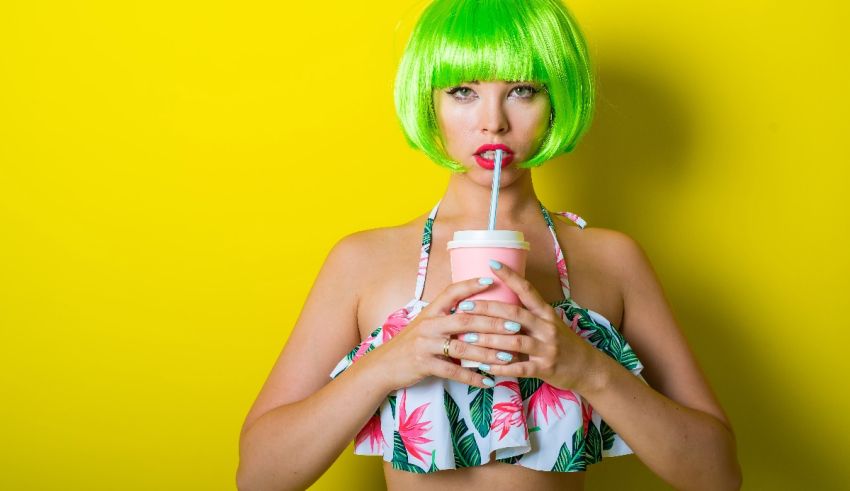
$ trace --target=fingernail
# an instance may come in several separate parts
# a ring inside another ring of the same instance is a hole
[[[473,343],[477,342],[479,338],[478,334],[474,333],[468,333],[464,335],[463,340],[464,341],[469,343]]]
[[[521,329],[521,325],[519,323],[512,321],[506,321],[504,324],[504,328],[509,331],[516,333],[517,332]]]
[[[510,353],[504,352],[500,352],[498,353],[497,354],[497,358],[503,361],[508,362],[512,360],[512,356]]]
[[[490,268],[497,270],[501,269],[502,265],[501,263],[495,260],[491,259],[489,261]]]
[[[481,285],[489,285],[493,284],[493,279],[489,277],[483,277],[479,278],[478,283]]]
[[[472,310],[474,307],[474,302],[472,301],[464,301],[459,304],[458,308],[461,310],[466,311]]]
[[[482,381],[483,383],[489,387],[493,387],[495,384],[493,380],[489,378],[484,378]]]
[[[484,363],[480,363],[478,368],[483,371],[490,371],[490,365]]]

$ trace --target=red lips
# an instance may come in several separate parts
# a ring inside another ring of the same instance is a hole
[[[504,168],[512,163],[513,157],[513,152],[511,148],[503,144],[485,144],[478,148],[474,156],[478,165],[486,169],[491,170],[495,169],[495,161],[482,157],[480,154],[488,151],[503,150],[502,166],[500,167]]]

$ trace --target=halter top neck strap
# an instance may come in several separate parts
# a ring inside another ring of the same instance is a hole
[[[432,240],[432,229],[441,201],[440,199],[433,208],[426,220],[423,232],[415,293],[414,298],[418,301],[422,301]],[[556,265],[558,270],[564,298],[571,299],[567,267],[566,266],[566,254],[560,245],[550,213],[538,199],[538,201],[542,214],[553,239],[553,244],[556,260]],[[582,229],[586,227],[586,221],[574,213],[568,212],[553,212],[557,215],[563,216],[570,220]]]

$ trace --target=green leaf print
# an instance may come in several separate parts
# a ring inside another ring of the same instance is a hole
[[[422,244],[423,246],[430,245],[431,241],[432,234],[432,230],[434,219],[428,218],[426,220]]]
[[[585,448],[584,457],[586,465],[597,463],[602,459],[602,438],[600,432],[591,420],[588,424],[588,432],[585,441]]]
[[[444,403],[450,424],[450,433],[454,452],[455,464],[458,468],[465,467],[469,467],[481,465],[481,455],[473,433],[468,433],[469,429],[466,423],[460,415],[459,407],[448,392],[444,390]]]
[[[354,357],[360,348],[360,343],[352,349],[347,355],[346,353],[346,358],[348,361],[352,361]],[[382,329],[382,327],[378,327],[370,333],[369,337],[373,338],[377,336]],[[370,345],[364,353],[364,354],[372,351],[375,347],[374,343],[370,343]]]
[[[477,388],[477,393],[472,400],[470,407],[471,419],[479,435],[486,437],[489,433],[492,420],[493,400],[493,388]]]
[[[571,453],[568,442],[564,442],[560,448],[559,455],[551,471],[566,472],[586,471],[586,466],[584,458],[584,447],[583,428],[579,427],[573,436],[572,449]]]
[[[395,430],[394,435],[394,449],[392,463],[392,467],[395,469],[411,472],[424,474],[426,471],[414,464],[410,464],[408,461],[408,455],[405,447],[399,432]]]
[[[640,366],[640,362],[636,355],[630,347],[626,346],[622,352],[618,361],[620,364],[629,370],[632,371],[636,369]]]
[[[346,359],[350,362],[351,362],[359,349],[359,345],[354,348],[347,354],[346,355]]]
[[[616,433],[606,424],[604,420],[601,420],[600,429],[601,437],[603,446],[603,450],[609,450],[613,447],[615,440]]]
[[[530,398],[537,389],[543,384],[542,380],[535,378],[518,378],[521,396],[524,401]]]
[[[518,462],[525,454],[520,454],[515,456],[497,459],[495,459],[499,462],[510,464],[514,464]]]
[[[429,473],[441,470],[436,466],[435,459],[436,450],[433,451],[431,457],[432,455],[431,465],[428,471]]]
[[[388,398],[391,408],[393,418],[395,419],[396,407],[396,397],[398,396],[393,395],[388,397]]]

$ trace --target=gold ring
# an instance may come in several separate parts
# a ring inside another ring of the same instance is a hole
[[[446,339],[443,345],[443,352],[446,357],[450,357],[449,353],[449,349],[451,338],[446,338]]]

